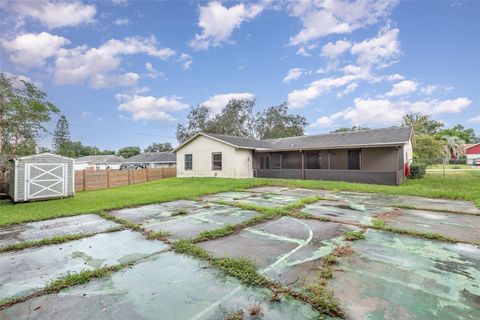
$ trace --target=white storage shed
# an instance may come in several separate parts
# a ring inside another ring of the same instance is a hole
[[[34,200],[61,198],[74,195],[74,159],[48,153],[22,157],[10,160],[10,177],[8,194],[12,198],[14,202],[24,202]]]

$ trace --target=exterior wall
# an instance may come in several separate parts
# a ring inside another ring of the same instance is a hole
[[[199,136],[191,141],[176,152],[177,162],[177,177],[214,177],[241,178],[246,178],[253,177],[252,162],[252,150],[237,149],[227,144],[226,144],[204,136]],[[212,152],[222,152],[222,170],[216,171],[212,170]],[[185,170],[184,165],[184,158],[185,154],[192,154],[192,170]]]
[[[404,162],[405,163],[412,164],[413,160],[413,147],[411,142],[410,140],[408,144],[403,146],[404,158],[403,156]],[[403,163],[402,166],[404,165]]]
[[[16,159],[14,171],[13,169],[14,183],[9,186],[9,194],[16,202],[27,201],[29,200],[25,198],[27,164],[57,163],[63,163],[67,164],[67,170],[65,180],[67,197],[75,194],[74,187],[74,160],[49,154],[40,154],[35,156],[20,158]]]
[[[467,156],[467,164],[473,164],[474,159],[480,158],[480,153],[478,154],[469,154],[465,155]]]
[[[367,171],[393,171],[397,170],[397,163],[398,151],[393,147],[381,147],[379,148],[366,148],[362,149],[361,158],[361,169]]]

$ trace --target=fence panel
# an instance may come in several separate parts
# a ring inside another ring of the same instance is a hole
[[[83,170],[75,172],[75,191],[77,192],[87,190],[94,190],[110,188],[132,184],[143,183],[149,181],[173,177],[176,177],[176,168],[145,168],[147,169],[129,170]]]
[[[9,173],[8,171],[4,172],[0,171],[0,193],[6,193],[8,192],[9,182]]]

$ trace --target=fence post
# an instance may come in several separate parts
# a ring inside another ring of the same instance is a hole
[[[107,189],[110,188],[110,171],[111,170],[107,169]]]
[[[165,178],[164,167],[162,167],[161,170],[161,179],[164,179]]]
[[[132,184],[131,183],[131,179],[130,176],[131,170],[129,169],[127,170],[128,176],[127,174],[128,178],[128,185]]]
[[[147,167],[145,168],[146,172],[146,180],[148,183],[149,179],[149,168]]]
[[[84,168],[83,173],[83,190],[81,191],[85,191],[86,189],[86,171]]]

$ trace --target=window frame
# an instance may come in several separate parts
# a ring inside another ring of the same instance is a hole
[[[212,171],[222,171],[223,167],[223,159],[222,152],[212,152]],[[220,155],[220,160],[215,160],[215,156],[217,156]],[[220,162],[219,168],[217,167],[218,168],[214,167],[217,165],[218,166],[218,161]],[[217,161],[217,164],[216,163]]]
[[[184,170],[187,171],[192,171],[193,169],[193,154],[191,153],[187,153],[189,154],[184,154]],[[187,156],[190,156],[190,160],[188,162],[187,160]],[[189,167],[187,167],[187,163],[190,163]]]

